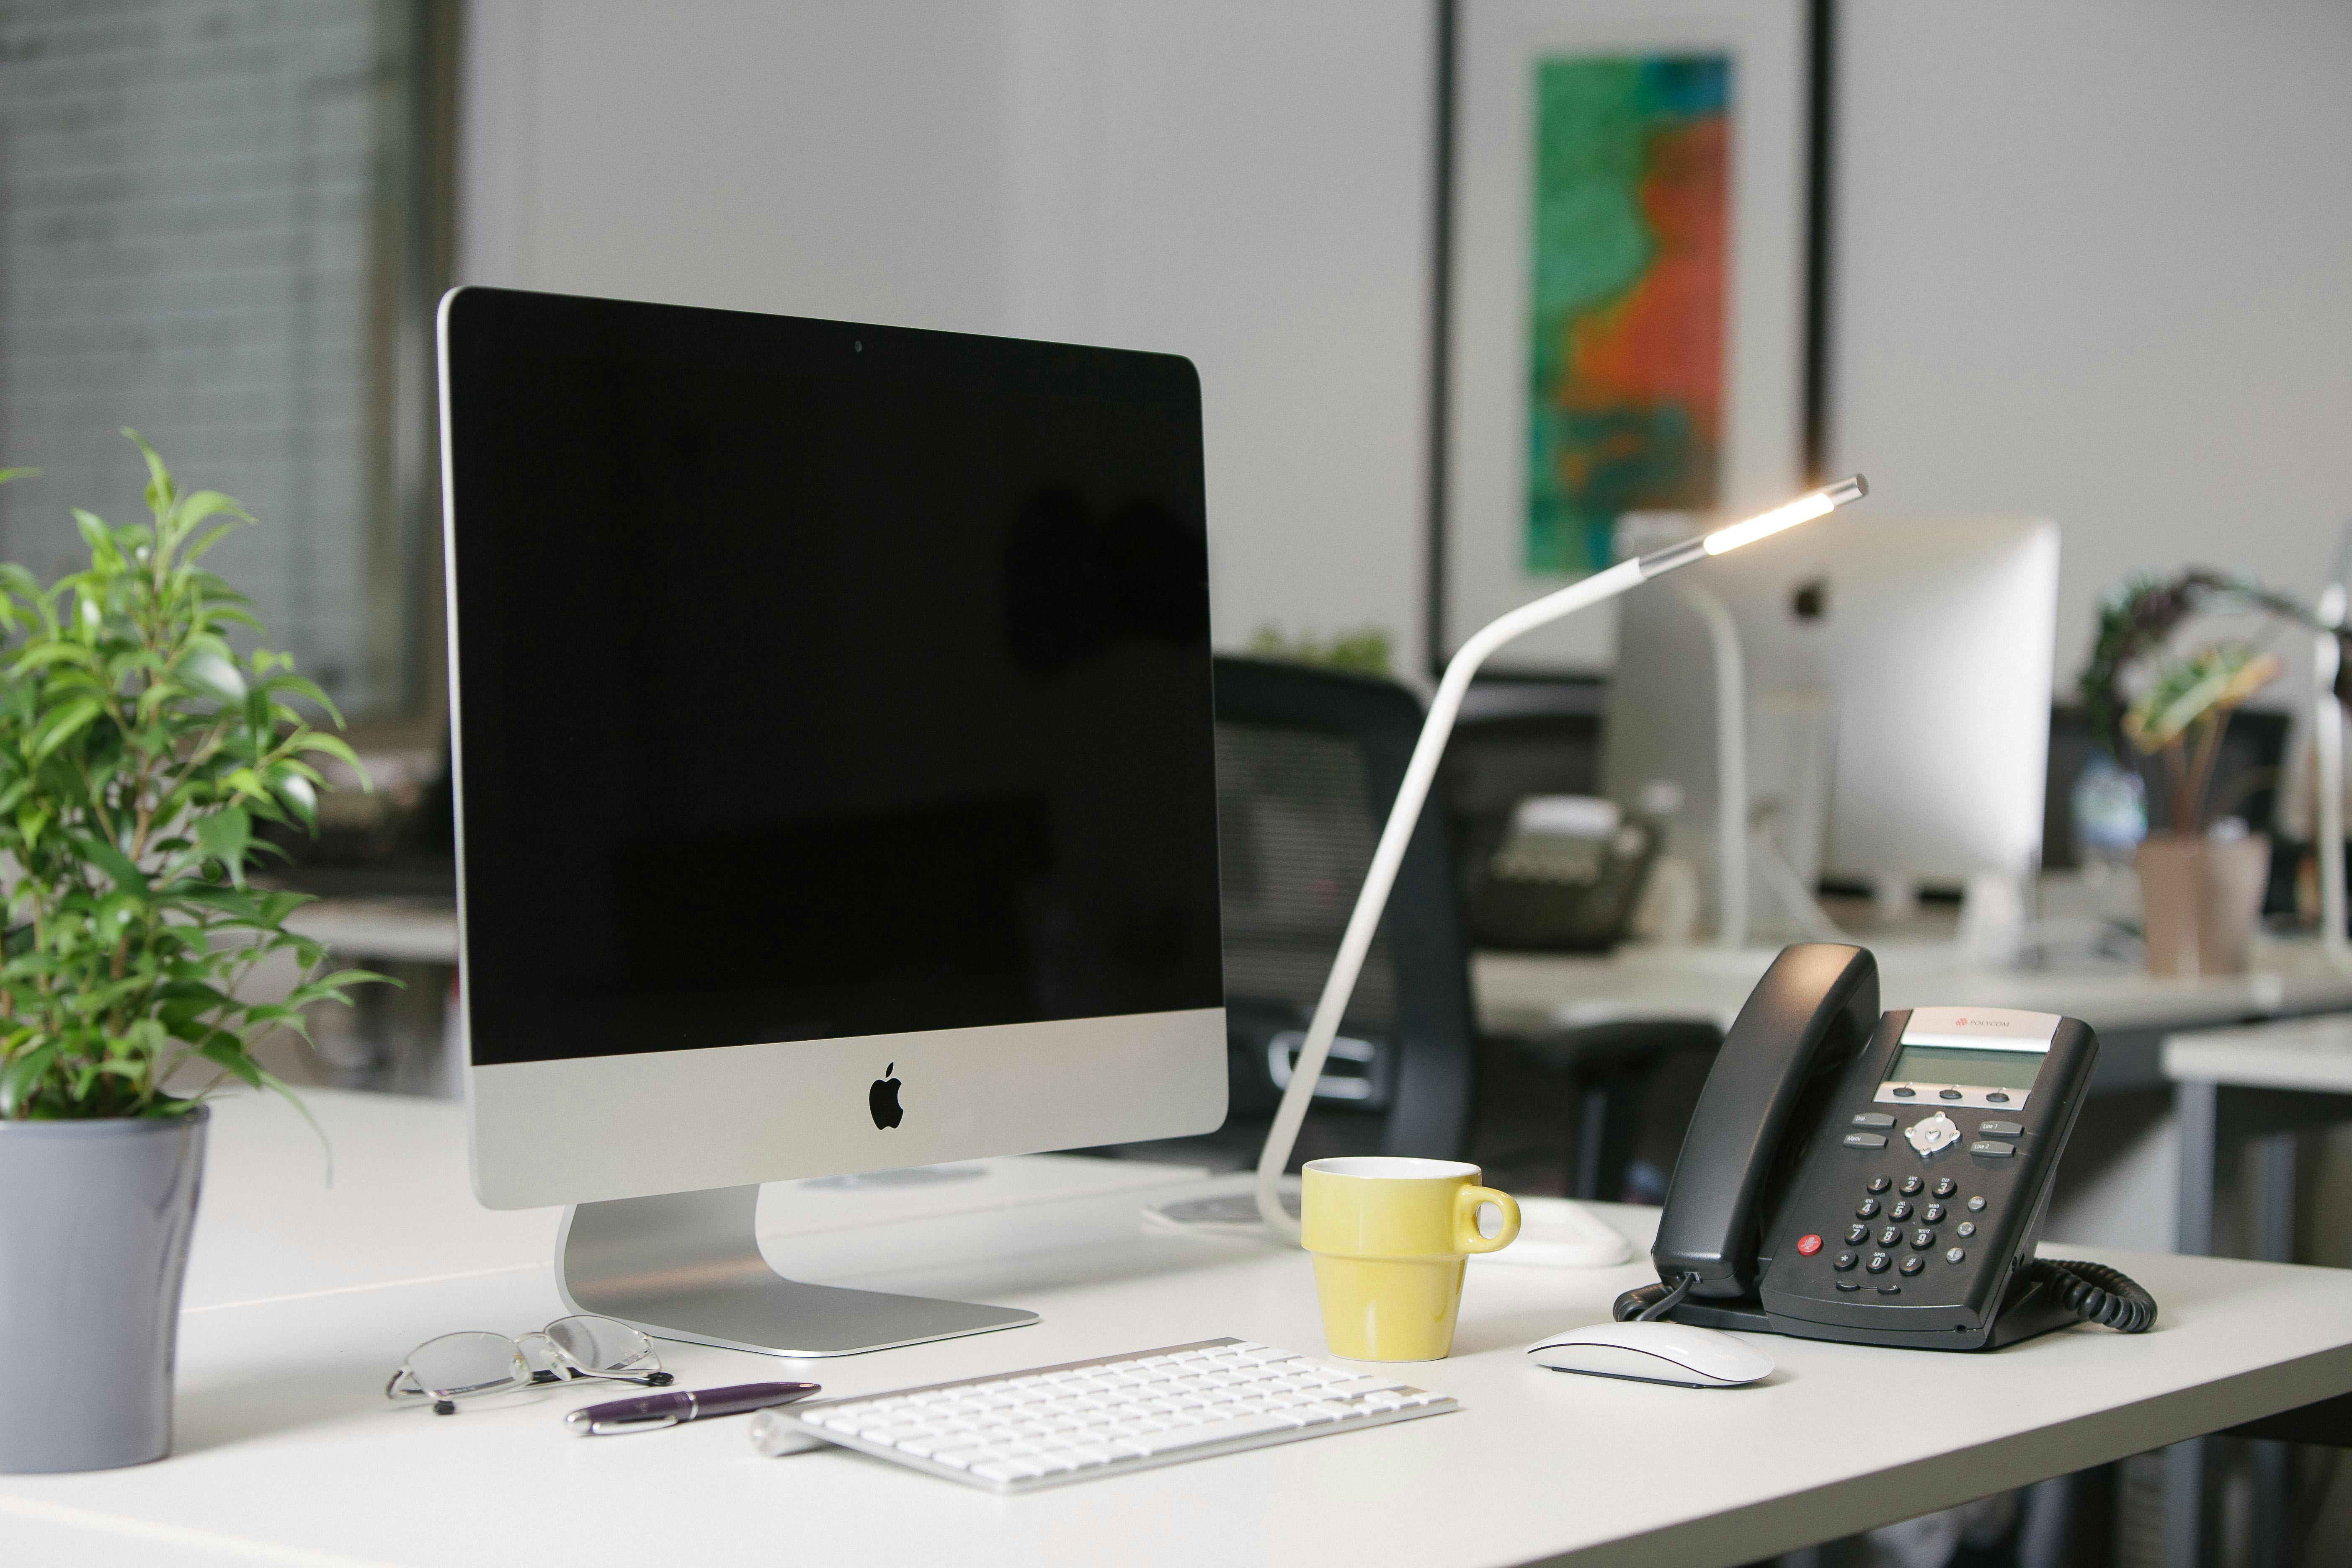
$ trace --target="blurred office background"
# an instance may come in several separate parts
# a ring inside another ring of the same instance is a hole
[[[139,478],[111,431],[127,423],[270,521],[223,557],[274,629],[355,719],[389,722],[436,710],[440,634],[425,318],[449,279],[1135,346],[1188,354],[1203,373],[1218,639],[1381,627],[1409,680],[1425,670],[1426,454],[1438,30],[1431,0],[1300,0],[1276,6],[1080,0],[879,0],[860,5],[421,0],[5,0],[0,20],[0,442],[47,478],[0,493],[0,550],[51,572],[73,553],[66,501],[131,513]],[[2352,199],[2340,174],[2352,145],[2352,18],[2339,0],[2243,5],[1876,1],[1836,7],[1823,466],[1868,470],[1890,512],[2041,512],[2063,525],[2059,683],[2081,665],[2100,590],[2137,569],[2201,561],[2294,586],[2316,582],[2352,492]]]

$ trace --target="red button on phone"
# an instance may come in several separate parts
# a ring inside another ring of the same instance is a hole
[[[1807,1234],[1797,1242],[1797,1249],[1801,1256],[1811,1257],[1818,1253],[1823,1245],[1822,1237],[1816,1234]]]

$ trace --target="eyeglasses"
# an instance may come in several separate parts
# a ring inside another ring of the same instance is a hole
[[[436,1415],[455,1415],[457,1399],[572,1379],[608,1379],[651,1386],[667,1386],[674,1377],[663,1371],[649,1337],[626,1323],[601,1316],[575,1315],[556,1320],[541,1330],[515,1338],[486,1331],[460,1331],[428,1340],[413,1350],[385,1384],[385,1397],[394,1400],[429,1398]],[[534,1346],[548,1366],[536,1368],[524,1347]]]

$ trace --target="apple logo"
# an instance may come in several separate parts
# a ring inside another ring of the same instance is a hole
[[[894,1061],[886,1069],[886,1076],[874,1081],[869,1089],[869,1110],[876,1127],[884,1130],[894,1129],[899,1126],[905,1113],[898,1100],[900,1080],[891,1074],[896,1070]]]

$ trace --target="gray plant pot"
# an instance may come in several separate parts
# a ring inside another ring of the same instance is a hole
[[[170,1450],[176,1331],[183,1281],[200,1182],[208,1110],[201,1106],[179,1118],[0,1122],[0,1473],[58,1472],[107,1468],[159,1459]]]

